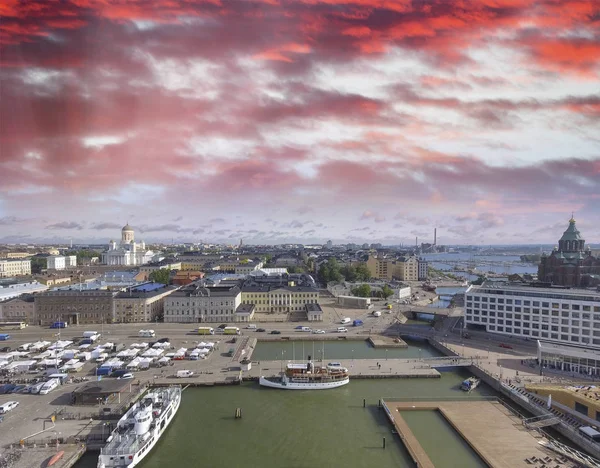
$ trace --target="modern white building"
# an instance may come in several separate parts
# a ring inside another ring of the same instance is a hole
[[[545,368],[586,375],[600,375],[600,351],[595,349],[590,349],[580,346],[568,346],[538,341],[537,354],[538,362]]]
[[[76,267],[77,265],[77,256],[75,255],[68,255],[70,256],[65,256],[65,265],[67,268]]]
[[[14,259],[6,260],[0,260],[0,278],[6,278],[16,276],[27,275],[31,274],[31,260]]]
[[[144,241],[137,243],[135,241],[134,229],[128,224],[122,228],[121,235],[121,242],[118,246],[114,240],[110,240],[108,250],[102,254],[103,263],[109,265],[118,265],[131,266],[142,265],[151,262],[155,254],[154,252],[147,250]]]
[[[482,329],[490,332],[527,338],[567,345],[577,345],[600,349],[600,292],[584,289],[572,289],[556,287],[537,287],[529,285],[487,282],[480,286],[474,286],[465,293],[465,319],[468,326]]]
[[[62,256],[51,256],[47,258],[47,268],[50,270],[64,270],[66,266],[66,257]]]

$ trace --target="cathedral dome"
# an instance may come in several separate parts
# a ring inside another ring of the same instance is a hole
[[[128,231],[133,232],[134,230],[128,223],[122,228],[122,232]]]
[[[578,230],[575,225],[575,219],[572,217],[569,221],[569,225],[567,229],[563,234],[560,240],[563,241],[577,241],[582,240],[581,234]]]

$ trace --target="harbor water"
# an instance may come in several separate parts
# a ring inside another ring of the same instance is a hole
[[[406,341],[411,345],[407,348],[374,348],[365,340],[338,340],[333,341],[259,342],[252,355],[252,361],[281,360],[283,351],[283,361],[294,360],[302,360],[311,355],[314,360],[320,360],[323,355],[325,360],[344,359],[380,359],[391,358],[407,359],[433,357],[442,355],[426,342],[412,341]]]
[[[370,467],[387,468],[410,467],[415,466],[398,436],[392,433],[392,426],[377,405],[379,398],[471,398],[475,395],[489,395],[493,391],[483,384],[469,395],[459,389],[461,381],[470,375],[464,370],[444,371],[440,379],[403,379],[353,380],[349,385],[334,390],[318,391],[285,391],[261,388],[256,382],[248,382],[238,386],[191,388],[185,390],[181,407],[171,425],[151,453],[139,466],[143,468],[208,466],[213,467],[292,467],[296,468],[333,467]],[[453,466],[476,467],[479,459],[474,452],[464,449],[462,440],[449,435],[445,421],[417,415],[411,423],[413,430],[439,442],[429,445],[431,458],[443,457],[446,451],[453,453]],[[79,461],[75,468],[91,468],[96,466],[97,454],[89,453]],[[354,345],[355,352],[370,353],[369,349],[358,348],[357,342],[341,343],[342,346]],[[351,357],[332,347],[332,357],[345,358]],[[405,357],[418,355],[417,348],[404,349]],[[278,353],[276,347],[265,346],[265,356]],[[241,408],[242,419],[234,419],[235,408]],[[432,351],[424,346],[421,352],[433,355]],[[382,449],[382,440],[386,437],[386,448]],[[363,398],[367,404],[363,409]]]

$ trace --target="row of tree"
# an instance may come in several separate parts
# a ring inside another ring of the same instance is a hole
[[[319,281],[326,284],[331,281],[340,282],[345,280],[350,282],[361,281],[367,281],[372,277],[365,263],[361,263],[356,265],[347,265],[340,266],[335,258],[330,258],[327,262],[322,264],[319,268],[318,273],[318,277]]]
[[[395,293],[393,291],[388,285],[384,285],[382,289],[377,291],[374,294],[373,292],[368,284],[362,284],[350,290],[353,295],[359,297],[370,297],[374,296],[383,298],[387,300],[391,296]]]

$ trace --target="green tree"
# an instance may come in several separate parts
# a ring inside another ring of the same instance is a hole
[[[47,269],[47,258],[45,257],[39,257],[35,256],[31,258],[31,272],[34,274],[40,274],[43,270]]]
[[[325,284],[329,282],[334,281],[338,282],[343,280],[339,265],[336,259],[330,258],[327,262],[322,264],[319,268],[318,274],[319,280]]]
[[[352,282],[356,281],[357,277],[356,270],[352,265],[347,264],[342,267],[341,266],[340,272],[346,281]]]
[[[356,278],[356,280],[361,281],[367,281],[371,279],[371,274],[366,264],[367,263],[359,263],[359,264],[355,266]]]
[[[150,273],[149,278],[152,281],[159,283],[165,284],[165,285],[169,284],[170,280],[170,270],[164,268],[162,269],[156,270]]]
[[[381,296],[386,300],[395,293],[393,291],[386,283],[381,290]]]
[[[352,293],[356,296],[361,297],[371,297],[371,289],[369,285],[367,284],[363,284],[361,285],[356,287],[352,289]]]

